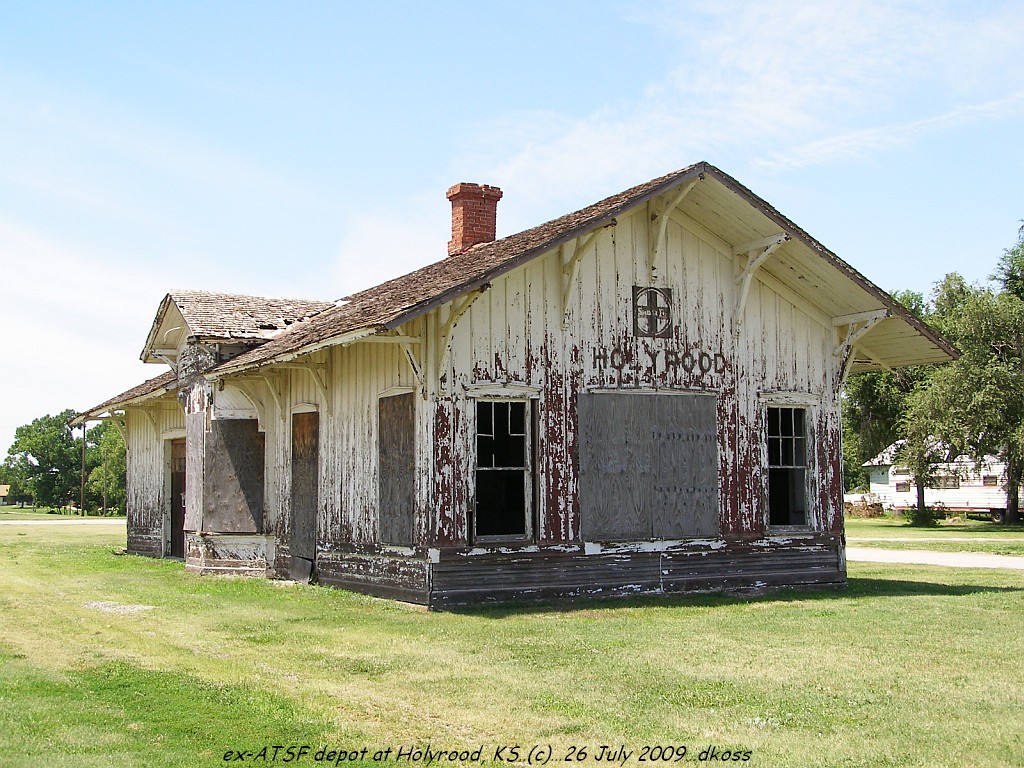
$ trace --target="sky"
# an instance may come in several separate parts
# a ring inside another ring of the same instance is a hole
[[[923,0],[644,0],[470,0],[387,2],[240,1],[151,3],[0,1],[0,458],[20,425],[67,408],[83,411],[165,370],[138,360],[161,297],[174,288],[333,300],[444,257],[451,227],[446,188],[465,181],[499,186],[498,236],[512,234],[703,159],[728,172],[885,290],[929,291],[948,271],[984,283],[1004,250],[1016,243],[1024,213],[1024,2]]]

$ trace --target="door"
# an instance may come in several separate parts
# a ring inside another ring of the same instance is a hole
[[[289,549],[291,557],[290,577],[296,580],[308,582],[315,560],[317,531],[316,526],[318,498],[318,472],[319,416],[318,412],[302,412],[292,414],[291,489],[291,508]]]
[[[170,543],[169,554],[173,557],[184,558],[185,551],[184,542],[185,499],[186,476],[185,472],[186,460],[185,439],[176,439],[171,441],[171,494],[170,517]]]

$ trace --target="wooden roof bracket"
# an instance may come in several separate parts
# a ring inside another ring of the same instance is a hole
[[[426,366],[423,357],[425,348],[424,339],[418,336],[402,334],[396,330],[389,333],[365,337],[360,341],[371,343],[390,343],[399,344],[403,350],[422,394],[426,399],[426,380],[424,370]],[[449,335],[452,328],[448,328]]]
[[[249,385],[256,382],[254,377],[247,377],[243,378],[239,377],[230,382],[239,389],[247,398],[252,404],[256,411],[259,430],[265,432],[267,420],[266,415],[266,406],[262,399],[256,395],[254,391]]]
[[[146,418],[153,430],[155,436],[159,439],[160,435],[160,431],[154,414],[152,408],[148,407],[138,408]]]
[[[562,321],[563,329],[569,328],[569,295],[576,281],[579,263],[588,250],[595,242],[600,230],[593,230],[582,241],[578,238],[562,245],[560,249],[560,256],[562,268],[562,303],[563,317]]]
[[[854,354],[855,348],[867,352],[858,346],[859,340],[878,323],[892,315],[891,310],[883,308],[833,318],[833,325],[837,334],[837,343],[833,354],[839,361],[839,368],[840,374],[836,380],[835,391],[837,392],[844,386],[854,362]]]
[[[753,275],[774,252],[791,238],[786,232],[733,247],[733,254],[736,258],[746,255],[746,262],[741,269],[737,260],[738,273],[735,279],[735,283],[737,287],[736,302],[734,313],[733,334],[736,338],[740,335],[745,308]]]
[[[460,318],[469,310],[472,305],[490,286],[487,284],[474,291],[461,297],[462,298],[450,304],[447,316],[445,321],[438,331],[437,338],[438,349],[440,354],[438,369],[439,374],[446,366],[451,354],[450,342],[453,331]]]
[[[327,385],[327,380],[324,374],[329,371],[329,363],[315,362],[310,362],[306,363],[289,363],[277,364],[277,368],[293,369],[304,370],[308,372],[316,388],[324,403],[325,410],[328,415],[332,414],[332,407],[330,395]]]
[[[277,407],[278,413],[282,421],[286,420],[287,413],[283,403],[283,392],[279,389],[280,383],[278,379],[269,372],[260,372],[258,378],[262,379],[266,385]]]
[[[649,236],[652,235],[647,253],[650,278],[652,284],[656,283],[658,278],[656,262],[658,257],[664,250],[667,233],[667,227],[672,212],[678,207],[693,188],[705,178],[703,172],[695,178],[685,184],[662,210],[650,210],[655,207],[649,202],[650,218],[652,224],[657,220],[657,229],[652,232],[649,228]]]

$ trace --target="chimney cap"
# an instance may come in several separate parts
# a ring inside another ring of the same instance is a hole
[[[501,189],[495,186],[478,184],[466,182],[460,182],[450,187],[447,191],[446,195],[447,199],[452,200],[459,198],[468,197],[490,198],[496,201],[501,199],[503,193]]]

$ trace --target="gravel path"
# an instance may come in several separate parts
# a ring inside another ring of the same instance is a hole
[[[893,550],[853,546],[846,549],[847,560],[865,562],[922,564],[955,567],[982,568],[995,568],[1024,570],[1024,557],[963,552],[943,552],[924,550]]]

